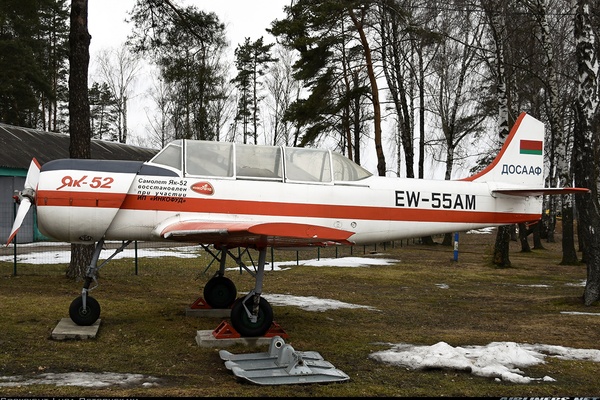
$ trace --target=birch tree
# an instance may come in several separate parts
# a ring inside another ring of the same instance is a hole
[[[596,39],[590,21],[591,0],[577,0],[577,8],[575,16],[575,25],[576,57],[578,76],[578,84],[577,99],[575,103],[576,113],[576,154],[575,173],[577,186],[588,187],[592,192],[588,194],[577,196],[576,200],[578,207],[581,227],[580,231],[583,236],[584,249],[587,268],[587,278],[583,297],[585,305],[591,305],[600,299],[600,228],[599,177],[599,125],[598,106],[599,102],[598,85],[598,75],[599,69]]]
[[[485,11],[489,21],[490,30],[493,38],[494,50],[494,75],[496,79],[496,90],[498,111],[497,122],[497,131],[500,144],[504,142],[509,133],[509,120],[508,93],[506,83],[504,48],[505,44],[506,26],[503,13],[499,9],[498,4],[492,1],[482,0],[482,6]],[[508,225],[498,226],[493,255],[493,263],[500,267],[507,267],[511,266],[509,255],[510,234],[512,226]]]
[[[572,186],[572,172],[568,149],[570,139],[561,114],[559,91],[559,80],[552,40],[552,33],[548,19],[548,0],[536,0],[529,5],[539,27],[537,31],[542,47],[545,72],[544,87],[547,99],[546,106],[550,132],[549,148],[551,148],[550,173],[549,181],[551,187],[559,187]],[[549,196],[550,224],[548,231],[548,241],[554,242],[554,228],[556,219],[554,202],[560,200],[562,220],[562,259],[561,264],[574,264],[578,263],[573,236],[573,195],[564,195],[560,199],[554,196]]]

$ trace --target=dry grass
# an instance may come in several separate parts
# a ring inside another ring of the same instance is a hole
[[[199,347],[195,341],[196,331],[214,329],[221,319],[186,317],[184,310],[199,294],[208,276],[198,275],[206,266],[207,256],[197,260],[166,258],[141,260],[139,275],[134,276],[132,260],[115,260],[102,270],[101,285],[93,294],[102,306],[102,324],[97,339],[85,341],[52,341],[49,336],[59,319],[66,317],[69,303],[79,292],[81,285],[65,279],[62,274],[63,266],[47,266],[45,272],[30,273],[20,265],[18,277],[11,276],[12,265],[0,262],[0,376],[24,375],[31,376],[45,372],[111,372],[144,374],[159,378],[160,385],[148,388],[140,386],[97,389],[44,385],[0,388],[2,396],[301,396],[579,396],[598,394],[599,363],[547,359],[547,363],[528,369],[527,376],[552,376],[557,382],[541,382],[527,385],[502,383],[461,372],[440,370],[412,371],[375,362],[367,355],[384,348],[377,342],[427,344],[444,341],[454,346],[484,344],[496,341],[554,344],[578,348],[600,348],[600,316],[561,314],[561,311],[600,312],[599,306],[584,307],[581,300],[583,287],[574,285],[586,279],[585,266],[560,266],[560,243],[544,243],[545,249],[524,255],[516,242],[511,244],[512,269],[497,269],[489,264],[495,235],[465,235],[461,236],[459,262],[452,261],[452,249],[440,245],[429,247],[414,244],[384,248],[378,245],[378,256],[399,259],[396,265],[364,268],[335,268],[293,267],[288,271],[268,272],[265,282],[265,293],[287,293],[299,296],[314,296],[376,307],[376,312],[363,309],[310,312],[292,306],[274,307],[275,319],[291,335],[288,340],[296,349],[317,351],[352,378],[349,382],[338,384],[260,386],[239,382],[226,370],[217,350]],[[241,292],[248,290],[253,282],[248,274],[231,276]],[[240,346],[227,349],[233,352],[254,352],[267,350]],[[275,252],[276,258],[295,259],[294,253]],[[321,251],[321,257],[332,256],[332,249]],[[355,249],[354,256],[362,255],[363,248]],[[316,256],[314,252],[302,256],[306,258]],[[436,284],[447,284],[444,290]]]

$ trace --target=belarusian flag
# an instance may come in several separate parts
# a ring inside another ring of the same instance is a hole
[[[542,141],[532,140],[526,140],[522,139],[521,141],[520,139],[520,154],[542,155],[543,142]]]

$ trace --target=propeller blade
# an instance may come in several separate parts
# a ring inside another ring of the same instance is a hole
[[[38,185],[41,166],[35,157],[33,158],[30,164],[26,178],[24,188],[36,190]]]
[[[37,160],[33,158],[30,164],[24,185],[24,189],[14,199],[20,204],[14,221],[12,229],[7,242],[6,247],[10,244],[24,220],[35,198],[35,193],[39,180],[41,166]]]
[[[7,247],[11,242],[16,234],[29,210],[31,204],[31,200],[25,196],[21,201],[13,225],[10,235],[6,244]]]

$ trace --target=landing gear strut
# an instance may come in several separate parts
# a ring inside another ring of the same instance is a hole
[[[208,305],[214,308],[227,308],[233,304],[230,316],[232,325],[241,336],[251,337],[262,336],[269,330],[273,321],[273,310],[267,300],[261,297],[264,274],[264,268],[266,260],[266,246],[259,249],[259,257],[255,274],[249,270],[241,260],[241,257],[233,255],[227,248],[222,248],[220,257],[211,252],[208,248],[204,247],[214,258],[220,262],[220,269],[206,284],[204,290],[204,298]],[[232,281],[224,277],[225,261],[227,254],[241,267],[255,276],[255,287],[245,296],[235,300],[236,292],[235,286]],[[214,304],[227,305],[218,307]]]
[[[81,296],[74,299],[69,308],[69,314],[72,321],[76,324],[82,326],[89,326],[94,324],[100,316],[101,308],[97,300],[87,294],[98,286],[97,277],[97,273],[103,266],[133,241],[126,241],[109,257],[105,260],[102,264],[98,265],[98,260],[104,244],[104,239],[101,239],[96,245],[91,262],[87,269]],[[93,281],[96,285],[90,288]]]

